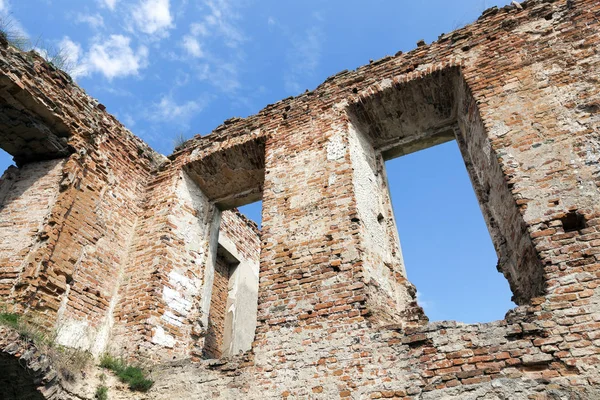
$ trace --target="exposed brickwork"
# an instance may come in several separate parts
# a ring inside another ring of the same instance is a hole
[[[110,333],[112,350],[149,361],[178,360],[156,366],[157,382],[147,398],[409,398],[530,398],[600,398],[600,222],[598,166],[600,162],[600,83],[600,3],[594,0],[532,0],[487,12],[475,23],[439,38],[437,42],[331,77],[314,91],[270,105],[253,117],[228,120],[210,135],[192,139],[166,160],[160,160],[63,76],[34,58],[34,70],[23,56],[11,48],[0,48],[0,58],[2,80],[13,98],[0,90],[0,99],[13,108],[15,96],[27,107],[28,116],[59,128],[69,126],[68,138],[72,153],[64,164],[56,201],[47,217],[27,257],[35,261],[32,272],[26,269],[8,300],[21,310],[37,310],[69,340],[78,332],[91,332],[82,347],[103,348]],[[504,320],[487,324],[429,323],[416,303],[414,287],[407,281],[385,179],[384,160],[454,139],[458,142],[498,254],[500,270],[509,281],[517,306]],[[219,244],[260,265],[257,326],[252,352],[229,361],[201,360],[214,290],[216,257]],[[228,208],[263,197],[262,234]],[[21,159],[57,157],[24,147]],[[57,111],[48,111],[53,103],[64,105]]]
[[[225,318],[227,302],[230,273],[230,267],[226,260],[221,256],[217,256],[215,267],[215,272],[213,280],[213,284],[207,332],[205,339],[204,349],[204,353],[207,358],[220,358],[222,353],[223,339],[225,324]]]
[[[241,256],[247,259],[252,260],[258,263],[260,260],[260,231],[255,223],[242,214],[237,209],[230,212],[224,212],[221,217],[220,228],[220,234],[233,239],[235,247]]]
[[[59,160],[53,160],[28,164],[20,169],[12,167],[8,169],[2,177],[0,183],[1,210],[0,219],[0,235],[3,239],[0,245],[0,264],[3,268],[0,272],[0,295],[6,298],[10,296],[16,282],[30,260],[26,257],[37,243],[38,236],[44,236],[44,229],[52,207],[56,201],[59,183],[62,177],[62,169],[63,163]]]

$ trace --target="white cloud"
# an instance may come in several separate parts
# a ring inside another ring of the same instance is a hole
[[[87,67],[82,59],[83,53],[80,44],[73,41],[67,36],[66,36],[55,45],[41,43],[39,47],[34,45],[33,50],[35,51],[49,62],[71,75],[74,79],[87,74]]]
[[[191,57],[199,58],[203,56],[203,52],[200,44],[198,40],[194,37],[190,35],[186,35],[183,39],[183,43],[182,44],[185,49],[189,55],[193,56]]]
[[[133,18],[137,26],[140,31],[149,34],[153,34],[166,35],[169,28],[173,27],[173,21],[170,10],[170,4],[169,0],[141,0],[133,11]]]
[[[206,80],[223,92],[230,93],[236,92],[240,88],[239,70],[245,59],[243,47],[239,46],[248,39],[239,27],[238,22],[242,17],[235,7],[239,7],[239,3],[231,0],[205,0],[203,10],[204,16],[200,21],[190,24],[189,34],[183,37],[182,45],[187,57],[202,58],[204,63],[196,66],[197,70],[197,76],[199,80]]]
[[[201,23],[194,23],[190,25],[190,31],[192,35],[197,36],[207,36],[208,34],[208,30],[207,30],[205,25]]]
[[[136,122],[134,118],[133,118],[131,114],[125,113],[122,118],[122,120],[125,126],[129,128],[131,128],[135,126]]]
[[[6,13],[8,11],[8,7],[5,0],[0,0],[0,13]]]
[[[130,45],[130,38],[120,35],[111,35],[108,40],[101,42],[98,41],[91,47],[86,59],[87,69],[91,72],[99,72],[106,76],[109,80],[117,77],[121,77],[138,74],[140,70],[146,67],[148,56],[148,49],[144,46],[140,46],[135,52]]]
[[[101,4],[106,7],[110,9],[110,10],[114,10],[117,2],[119,0],[100,0]]]
[[[79,43],[73,41],[66,35],[59,43],[59,53],[63,60],[65,68],[75,79],[81,76],[87,75],[87,67],[82,59],[83,53],[82,49]]]
[[[247,39],[236,25],[236,21],[241,17],[236,13],[229,0],[207,0],[206,4],[210,12],[204,18],[201,22],[195,23],[190,26],[191,32],[194,36],[221,36],[224,40],[224,44],[230,47],[237,47]]]
[[[425,300],[423,294],[419,291],[418,290],[416,294],[417,302],[425,311],[430,311],[433,307],[433,302],[431,301]]]
[[[81,46],[77,43],[73,41],[66,35],[59,43],[59,48],[63,51],[67,61],[74,63],[78,62],[82,54],[82,50]]]
[[[298,94],[304,89],[301,84],[301,79],[313,75],[318,67],[321,55],[321,44],[323,40],[323,34],[320,28],[316,27],[310,27],[302,37],[295,38],[292,42],[292,46],[287,57],[290,68],[286,73],[284,77],[284,82],[286,90],[292,94]]]
[[[104,21],[102,16],[98,14],[93,15],[87,14],[81,14],[81,13],[76,16],[75,22],[80,23],[84,23],[95,29],[104,26]]]
[[[171,95],[164,95],[161,99],[159,103],[155,103],[152,108],[153,112],[150,116],[151,120],[165,122],[174,122],[185,126],[193,116],[201,111],[205,106],[204,102],[196,101],[189,101],[179,104],[173,99]]]
[[[198,66],[198,79],[208,81],[220,90],[229,93],[235,92],[240,88],[239,71],[236,63],[232,62],[226,62],[216,59],[211,59],[210,63],[204,64]]]

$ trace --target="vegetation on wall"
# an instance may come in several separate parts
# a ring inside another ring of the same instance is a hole
[[[108,400],[108,387],[101,385],[96,390],[95,395],[95,399],[100,400]]]
[[[125,360],[111,356],[112,355],[105,354],[100,361],[100,366],[114,372],[121,381],[128,384],[131,390],[146,392],[151,388],[154,382],[146,377],[145,372],[140,367],[128,365]]]
[[[76,348],[66,347],[56,343],[54,334],[40,327],[43,325],[31,317],[8,312],[6,305],[0,305],[0,325],[11,328],[19,334],[21,340],[32,343],[37,349],[48,357],[53,365],[63,378],[68,381],[74,381],[89,366],[93,356],[88,352]]]
[[[2,325],[10,327],[14,329],[18,328],[19,322],[19,315],[11,313],[2,312],[1,314],[0,312],[0,325]]]
[[[0,38],[4,39],[12,46],[22,51],[27,52],[34,51],[43,57],[50,65],[67,73],[73,72],[77,66],[72,61],[66,49],[52,45],[46,42],[40,37],[33,41],[26,36],[25,34],[15,27],[13,20],[8,17],[0,17]]]

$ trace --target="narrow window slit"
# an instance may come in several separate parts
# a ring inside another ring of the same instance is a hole
[[[563,227],[565,233],[579,231],[586,228],[586,222],[584,216],[577,212],[573,211],[566,214],[561,220]]]

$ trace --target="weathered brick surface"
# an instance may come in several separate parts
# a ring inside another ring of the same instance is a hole
[[[35,98],[33,86],[71,111],[74,124],[104,125],[101,141],[84,129],[74,128],[69,140],[75,150],[63,167],[65,180],[48,217],[41,217],[50,232],[31,257],[43,267],[40,280],[29,274],[9,300],[21,308],[43,309],[50,324],[73,320],[97,324],[108,315],[112,350],[155,361],[178,360],[155,367],[156,384],[148,398],[422,398],[530,398],[599,398],[600,311],[599,142],[600,3],[592,0],[532,0],[487,12],[477,21],[430,44],[330,78],[314,91],[269,106],[251,118],[229,120],[208,136],[194,138],[163,162],[154,163],[128,150],[142,145],[97,107],[78,113],[71,107],[78,97],[64,94],[68,91],[82,92],[66,82],[55,86],[40,62],[35,73],[21,65],[28,80],[3,72],[3,82],[12,81],[13,91]],[[416,303],[414,287],[407,281],[389,198],[383,162],[387,159],[452,139],[457,139],[499,257],[498,268],[510,283],[517,305],[504,320],[487,324],[429,323]],[[258,323],[252,352],[227,361],[200,360],[210,313],[218,242],[227,236],[247,258],[260,260]],[[219,211],[257,198],[263,196],[262,234],[231,211]],[[0,61],[9,66],[27,62],[13,50],[2,49]],[[56,275],[73,277],[66,289],[46,283]],[[112,181],[116,198],[101,195]],[[131,175],[125,185],[109,177]],[[99,160],[108,156],[115,162],[101,164]]]
[[[229,281],[230,276],[229,271],[229,266],[226,260],[221,257],[217,256],[214,275],[208,324],[204,347],[204,353],[208,358],[217,359],[221,357],[222,353],[223,339],[223,335],[225,327],[225,323],[227,300]]]
[[[2,235],[3,244],[16,239],[27,250],[13,255],[12,263],[22,263],[21,272],[11,286],[10,296],[2,301],[15,302],[18,310],[42,313],[48,326],[58,329],[58,341],[100,352],[106,343],[113,317],[114,298],[137,218],[141,214],[143,197],[150,171],[160,163],[162,158],[129,132],[97,103],[71,82],[67,75],[52,68],[40,57],[34,54],[24,54],[4,45],[0,49],[2,72],[1,95],[5,112],[2,116],[8,118],[23,110],[29,115],[29,127],[49,126],[48,135],[59,134],[69,146],[69,152],[45,153],[36,145],[20,146],[17,159],[27,163],[17,173],[26,178],[31,168],[37,168],[37,176],[30,175],[31,186],[9,192],[3,203],[2,217],[6,224],[17,223],[25,217],[10,210],[19,203],[11,200],[11,196],[28,206],[21,213],[31,213],[29,224],[44,224],[20,238]],[[40,144],[45,143],[39,132],[27,132],[25,139]],[[11,135],[0,138],[1,146],[11,149]],[[68,155],[62,161],[34,161]]]
[[[10,296],[16,282],[30,260],[26,257],[37,243],[38,236],[44,236],[44,229],[52,207],[56,201],[63,163],[59,160],[54,160],[28,164],[20,169],[12,167],[5,172],[0,181],[0,202],[2,210],[0,217],[0,235],[3,239],[0,245],[0,263],[2,267],[0,278],[0,292],[2,296]]]

